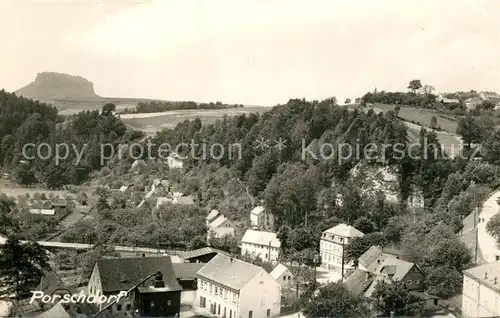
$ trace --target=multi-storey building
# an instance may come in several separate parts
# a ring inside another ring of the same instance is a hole
[[[494,262],[479,266],[463,271],[463,285],[462,308],[462,313],[464,317],[500,317],[500,261]]]
[[[344,258],[344,248],[353,238],[365,236],[362,232],[349,225],[344,224],[340,224],[323,232],[320,242],[320,250],[322,266],[345,276],[348,271],[352,270],[353,266],[352,262],[350,263],[344,263],[344,267],[342,265]],[[342,274],[342,266],[345,270]]]
[[[275,220],[274,215],[266,211],[264,207],[262,206],[258,206],[251,210],[250,215],[251,225],[259,229],[266,230],[274,230],[274,226]]]
[[[280,284],[268,273],[262,268],[222,254],[217,254],[214,258],[198,271],[198,287],[196,301],[196,306],[207,309],[210,313],[219,317],[234,318],[250,318],[275,317],[280,314],[281,304],[281,297]]]

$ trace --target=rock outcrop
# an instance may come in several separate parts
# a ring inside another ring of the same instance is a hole
[[[80,100],[97,99],[100,97],[95,94],[93,83],[82,77],[59,73],[47,72],[37,73],[35,81],[22,88],[15,92],[18,95],[33,99],[42,100],[48,99],[53,100]]]

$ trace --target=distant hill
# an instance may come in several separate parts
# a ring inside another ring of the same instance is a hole
[[[72,100],[76,101],[81,100],[98,100],[101,98],[94,91],[93,83],[82,77],[59,73],[49,72],[41,72],[43,73],[38,73],[34,81],[26,86],[16,91],[16,95],[43,101],[48,100]]]

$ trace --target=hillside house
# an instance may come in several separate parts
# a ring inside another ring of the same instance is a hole
[[[500,94],[499,94],[495,92],[482,92],[479,94],[479,98],[483,101],[489,101],[496,105],[496,106],[500,105]]]
[[[371,298],[371,296],[377,283],[382,280],[387,282],[391,281],[398,281],[404,283],[407,288],[411,291],[419,292],[423,291],[425,275],[416,264],[401,259],[402,255],[399,251],[390,249],[386,250],[373,246],[363,254],[358,260],[359,267],[346,279],[345,284],[348,290],[357,296],[361,295],[367,298]],[[415,295],[426,300],[432,299],[434,303],[435,296],[421,293]]]
[[[158,208],[163,205],[167,204],[172,203],[172,198],[170,197],[158,197],[157,200],[156,204],[156,208]]]
[[[183,162],[178,154],[174,153],[171,153],[167,158],[166,162],[169,168],[174,169],[183,169]]]
[[[459,104],[460,102],[460,100],[456,99],[451,99],[443,97],[440,93],[436,98],[437,101],[443,104]]]
[[[342,223],[323,232],[320,240],[320,244],[321,266],[333,271],[333,272],[340,273],[344,276],[349,272],[353,270],[353,262],[345,264],[344,259],[344,248],[353,238],[365,236],[362,232],[351,226]],[[342,274],[342,267],[344,268],[344,272]],[[341,265],[344,262],[344,266]]]
[[[56,210],[54,209],[29,209],[29,213],[31,214],[47,216],[52,216],[52,217],[56,216]]]
[[[175,277],[170,256],[157,256],[155,257],[106,258],[102,258],[97,261],[95,265],[88,284],[87,291],[87,295],[116,295],[121,291],[126,291],[133,288],[150,275],[159,272],[162,274],[150,278],[135,289],[128,296],[121,299],[110,308],[110,311],[114,317],[128,315],[132,314],[136,309],[148,316],[157,316],[160,314],[167,316],[179,315],[180,309],[180,293],[182,289]],[[149,312],[152,308],[156,312]]]
[[[209,223],[208,228],[207,236],[207,240],[210,240],[212,237],[219,238],[229,235],[234,236],[235,234],[236,225],[232,221],[222,214],[219,214],[213,221]]]
[[[481,98],[477,97],[473,97],[466,99],[464,102],[467,109],[468,110],[474,110],[478,105],[482,104],[483,100]]]
[[[284,265],[280,263],[270,272],[270,274],[281,286],[282,287],[289,287],[294,286],[294,276],[290,270]]]
[[[222,254],[218,254],[208,263],[198,271],[198,285],[196,301],[196,306],[207,309],[212,314],[218,317],[238,318],[241,317],[258,318],[263,317],[276,317],[280,314],[281,306],[281,288],[277,281],[268,273],[262,268]]]
[[[174,196],[172,200],[173,205],[174,204],[187,205],[195,205],[195,202],[193,197],[189,195],[187,196]]]
[[[131,166],[130,172],[138,172],[139,169],[143,167],[147,167],[147,163],[143,160],[142,159],[138,159],[134,161]]]
[[[252,227],[255,227],[259,229],[272,231],[274,228],[274,224],[275,220],[274,215],[265,211],[265,208],[262,206],[258,206],[254,208],[253,208],[250,213],[250,218]]]
[[[207,215],[206,220],[206,226],[208,227],[210,223],[214,221],[220,214],[220,212],[218,210],[212,209],[210,213]]]
[[[277,238],[276,233],[256,230],[248,229],[241,240],[241,256],[249,256],[255,258],[259,257],[261,260],[273,262],[277,261],[280,251],[281,243],[279,239]]]
[[[463,271],[463,285],[462,308],[462,313],[464,317],[500,317],[500,261],[495,262],[489,263],[466,270]]]

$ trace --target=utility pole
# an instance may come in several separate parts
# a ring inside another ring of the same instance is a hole
[[[344,280],[344,240],[345,239],[341,238],[342,248],[342,254],[341,263],[342,261],[341,268],[341,281],[343,284]]]
[[[474,193],[473,201],[474,207],[474,220],[475,238],[475,253],[474,257],[475,261],[475,264],[477,264],[478,246],[478,207],[476,203],[476,194]]]
[[[271,261],[271,241],[269,241],[269,256],[268,259],[270,263]]]

